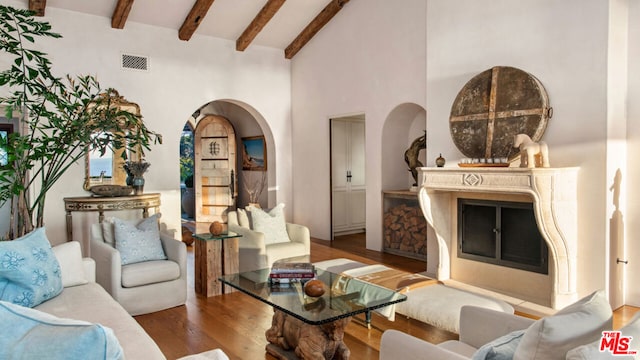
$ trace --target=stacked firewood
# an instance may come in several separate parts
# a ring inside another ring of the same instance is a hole
[[[384,228],[383,240],[385,249],[390,249],[398,251],[422,256],[426,256],[427,250],[426,233],[427,223],[419,206],[409,206],[406,204],[401,204],[389,208],[384,214],[383,220]]]

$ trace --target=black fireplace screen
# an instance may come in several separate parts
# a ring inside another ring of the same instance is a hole
[[[548,248],[543,238],[538,230],[532,204],[528,203],[466,199],[458,199],[458,257],[483,262],[545,274],[548,274]]]

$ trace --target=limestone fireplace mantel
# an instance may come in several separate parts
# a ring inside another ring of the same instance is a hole
[[[550,255],[549,274],[551,283],[550,306],[556,310],[574,302],[577,298],[576,286],[577,230],[577,180],[578,168],[544,168],[490,167],[458,168],[454,167],[438,168],[425,168],[419,168],[421,183],[419,197],[421,208],[428,222],[434,229],[438,245],[438,257],[437,276],[440,281],[450,279],[452,246],[456,242],[452,237],[454,232],[452,224],[456,202],[452,194],[459,192],[508,195],[526,195],[531,200],[538,227],[548,246]]]

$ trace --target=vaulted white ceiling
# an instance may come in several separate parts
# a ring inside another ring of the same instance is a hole
[[[271,4],[276,11],[272,18],[266,20],[266,24],[250,42],[249,46],[258,45],[286,50],[308,25],[322,28],[323,23],[312,23],[318,15],[332,7],[334,11],[341,9],[349,0],[195,0],[23,0],[26,6],[35,9],[44,9],[45,13],[47,8],[58,8],[110,18],[114,17],[114,11],[119,7],[130,5],[130,11],[125,15],[124,30],[126,30],[126,22],[134,22],[174,29],[177,37],[181,28],[187,24],[189,13],[199,7],[204,8],[196,26],[194,34],[221,38],[237,41],[267,3],[277,2],[282,4]],[[334,15],[324,13],[325,23]],[[307,40],[313,37],[312,33]]]

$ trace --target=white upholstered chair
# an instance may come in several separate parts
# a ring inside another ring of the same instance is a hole
[[[280,233],[279,236],[274,235],[252,230],[249,220],[245,219],[247,215],[242,213],[243,209],[239,209],[241,218],[239,221],[238,211],[230,211],[228,214],[228,230],[243,235],[239,239],[239,272],[250,271],[265,268],[270,268],[275,261],[287,258],[310,256],[310,235],[307,226],[289,223],[285,223],[286,229],[286,234]]]
[[[114,226],[106,221],[101,224],[95,224],[91,226],[90,256],[96,261],[96,282],[106,289],[108,293],[132,315],[137,315],[149,313],[185,304],[187,296],[187,253],[185,244],[160,232],[160,240],[167,259],[140,262],[123,265],[120,253],[115,247],[113,240],[113,235],[102,231],[107,226]]]
[[[428,359],[432,360],[475,359],[492,358],[522,360],[565,360],[569,353],[600,339],[604,330],[612,330],[612,311],[603,291],[597,291],[552,315],[536,320],[516,315],[474,306],[462,306],[460,316],[460,333],[459,340],[451,340],[435,345],[413,336],[396,330],[387,330],[382,335],[380,349],[380,360],[401,359]],[[571,359],[596,359],[591,357],[571,357]]]

